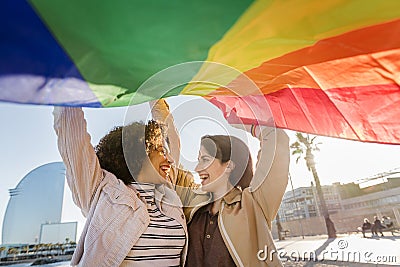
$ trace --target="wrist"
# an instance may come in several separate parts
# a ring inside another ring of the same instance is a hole
[[[265,126],[255,125],[251,125],[250,132],[252,136],[257,138],[261,140],[265,140],[270,134],[276,131],[276,128],[274,127]]]
[[[154,100],[150,102],[151,114],[152,112],[153,119],[157,120],[162,121],[164,122],[168,117],[172,117],[170,115],[170,111],[169,106],[165,100],[164,99],[160,99],[158,100]]]

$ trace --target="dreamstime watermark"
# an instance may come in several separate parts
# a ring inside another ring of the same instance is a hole
[[[271,249],[267,246],[257,252],[257,256],[258,260],[263,261],[272,261],[278,256],[283,262],[288,261],[296,262],[301,261],[314,261],[312,262],[331,261],[349,262],[360,263],[398,263],[400,260],[397,256],[393,255],[378,255],[373,252],[369,251],[353,250],[348,250],[348,241],[340,239],[337,243],[337,247],[335,248],[332,247],[328,249],[320,251],[314,250],[313,251],[307,250],[303,250],[301,251],[297,250]]]

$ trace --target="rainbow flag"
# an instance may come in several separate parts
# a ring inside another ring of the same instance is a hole
[[[372,142],[400,144],[400,0],[287,0],[193,1],[173,0],[169,1],[107,0],[3,0],[0,5],[0,100],[19,103],[97,107],[110,107],[141,103],[152,99],[177,95],[196,95],[204,97],[221,109],[228,121],[234,123],[238,120],[248,124],[266,123],[253,114],[263,117],[266,111],[271,112],[278,127],[322,135]],[[162,78],[144,82],[165,70],[166,82],[176,84],[165,90]],[[216,66],[233,70],[229,72],[221,71]],[[243,77],[253,82],[252,86],[243,81]]]

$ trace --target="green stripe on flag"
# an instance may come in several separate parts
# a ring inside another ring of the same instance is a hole
[[[189,61],[205,60],[210,47],[215,44],[236,21],[252,2],[248,0],[234,1],[227,0],[219,1],[206,0],[198,1],[162,1],[146,0],[142,1],[124,0],[113,1],[105,0],[32,0],[31,3],[59,42],[75,63],[82,75],[89,83],[91,88],[104,106],[129,105],[129,96],[147,79],[154,74],[172,65]],[[147,101],[153,97],[152,93],[134,98],[137,103]],[[179,87],[171,91],[168,95],[177,95],[183,87]]]

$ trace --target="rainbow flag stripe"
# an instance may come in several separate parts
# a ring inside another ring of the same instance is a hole
[[[196,83],[177,86],[161,96],[188,95],[202,96],[221,109],[228,121],[234,123],[239,120],[249,124],[260,123],[249,110],[243,107],[243,102],[252,103],[252,108],[259,110],[270,109],[278,127],[317,134],[370,142],[400,144],[400,0],[292,0],[190,1],[84,0],[4,0],[0,5],[1,40],[0,45],[0,100],[19,103],[97,107],[114,107],[144,102],[159,97],[157,90],[137,91],[141,84],[158,72],[177,64],[194,61],[214,62],[228,66],[249,77],[259,89],[258,93],[241,83],[241,75],[229,75],[220,80],[218,86]],[[189,72],[193,81],[214,79],[215,72],[207,62]]]

